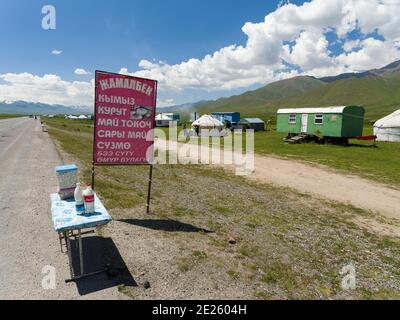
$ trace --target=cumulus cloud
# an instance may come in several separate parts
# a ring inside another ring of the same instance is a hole
[[[22,100],[30,102],[38,102],[52,104],[60,104],[70,106],[90,106],[93,102],[94,81],[86,82],[75,81],[71,82],[62,80],[59,76],[50,74],[39,76],[28,73],[21,73],[19,74],[11,73],[0,74],[0,79],[5,83],[0,85],[0,97],[4,100],[13,101]]]
[[[60,55],[64,52],[61,50],[54,49],[54,51],[53,49],[51,53],[54,55]]]
[[[163,100],[159,99],[157,101],[157,107],[161,108],[175,105],[175,103],[174,99],[167,99]]]
[[[262,84],[300,74],[319,76],[331,75],[343,72],[356,72],[383,66],[400,57],[400,0],[369,0],[365,1],[353,0],[315,0],[298,5],[282,1],[277,9],[266,16],[264,21],[260,23],[246,22],[242,29],[248,39],[245,46],[233,44],[225,47],[200,59],[193,58],[178,64],[172,65],[162,62],[140,61],[138,71],[130,72],[123,67],[120,72],[159,80],[161,90],[172,90],[179,91],[189,88],[211,90],[223,90],[247,87],[256,84]],[[331,52],[328,33],[334,34],[338,43],[343,47],[342,52]],[[351,40],[351,35],[356,32],[361,40]],[[371,37],[373,33],[382,39]],[[288,68],[289,64],[297,68]]]
[[[378,68],[382,66],[382,61],[386,64],[394,61],[394,60],[399,58],[399,49],[394,46],[388,41],[383,41],[372,38],[368,38],[358,42],[358,49],[354,51],[347,52],[338,56],[337,59],[338,62],[349,68],[357,70],[364,70],[369,69]]]
[[[291,48],[289,45],[284,46],[285,52],[286,50],[285,60],[290,63],[299,66],[304,70],[311,70],[323,67],[330,67],[334,65],[334,59],[329,54],[329,49],[328,51],[329,44],[322,31],[317,29],[318,30],[310,30],[301,32],[295,43]]]
[[[347,53],[352,51],[356,49],[361,49],[360,44],[361,43],[360,40],[349,40],[345,42],[342,47],[345,52]]]
[[[62,80],[59,76],[50,74],[42,76],[38,76],[28,73],[9,73],[5,74],[0,74],[0,79],[5,83],[0,85],[0,98],[4,101],[11,102],[20,100],[37,103],[58,104],[69,106],[93,106],[94,83],[94,79],[89,82],[79,81],[75,81],[71,82]],[[157,105],[159,108],[175,105],[174,99],[157,99]]]
[[[82,75],[80,76],[86,75],[90,75],[91,73],[82,68],[79,68],[75,69],[74,73],[77,75]]]

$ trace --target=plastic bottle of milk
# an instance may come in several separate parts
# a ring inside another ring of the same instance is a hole
[[[92,186],[88,186],[83,192],[84,203],[85,211],[86,214],[93,214],[95,211],[95,206],[94,193],[91,187]]]
[[[83,194],[80,183],[77,183],[76,186],[74,193],[74,196],[76,204],[76,208],[77,212],[81,212],[85,211]]]

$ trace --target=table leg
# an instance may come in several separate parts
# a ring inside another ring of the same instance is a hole
[[[60,243],[61,253],[65,253],[63,251],[63,246],[62,242],[63,234],[62,233],[58,233]]]
[[[72,257],[72,252],[70,240],[69,236],[67,232],[64,232],[64,236],[66,243],[68,256],[70,269],[71,278],[74,278],[73,266]]]
[[[66,239],[66,243],[70,268],[71,275],[71,279],[66,279],[65,282],[68,283],[79,280],[80,279],[92,276],[105,272],[109,269],[107,268],[101,270],[86,274],[84,274],[84,267],[82,239],[82,234],[90,233],[94,233],[94,231],[83,232],[80,228],[78,231],[78,235],[74,235],[74,233],[68,232],[70,233],[64,232],[64,238]],[[78,245],[80,265],[80,274],[79,276],[75,276],[74,274],[72,262],[72,250],[71,246],[70,237],[74,237],[76,242],[77,239],[78,241]]]
[[[79,251],[80,261],[80,271],[81,277],[84,273],[84,266],[83,255],[82,238],[81,229],[79,229],[78,232]]]

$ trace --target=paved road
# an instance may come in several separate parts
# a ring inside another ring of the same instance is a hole
[[[53,143],[46,133],[42,132],[39,120],[24,118],[0,120],[0,299],[114,299],[125,298],[117,290],[114,283],[107,279],[106,275],[102,275],[76,283],[65,284],[64,280],[69,277],[68,257],[61,253],[57,235],[53,230],[50,215],[49,193],[56,191],[57,184],[54,167],[61,162]],[[55,268],[57,284],[55,290],[44,290],[42,286],[43,268],[48,265]]]

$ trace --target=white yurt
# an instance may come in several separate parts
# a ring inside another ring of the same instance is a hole
[[[374,125],[374,133],[377,137],[377,141],[400,142],[400,109],[393,113],[377,121]]]
[[[214,118],[210,115],[204,115],[192,123],[192,126],[198,135],[216,136],[220,136],[220,132],[222,132],[224,128],[225,127],[223,123],[217,119]]]
[[[87,120],[88,119],[85,115],[81,115],[77,118],[80,120]]]
[[[160,113],[162,114],[158,114],[155,118],[157,128],[158,127],[169,127],[171,122],[173,121],[172,117],[169,116],[165,114]]]
[[[220,121],[219,120],[214,118],[210,115],[204,115],[192,123],[193,128],[194,127],[198,127],[202,129],[222,129],[224,128],[224,124]]]

